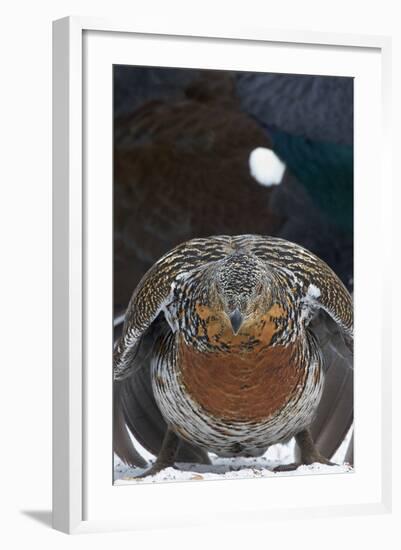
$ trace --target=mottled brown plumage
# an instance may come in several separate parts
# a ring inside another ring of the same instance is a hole
[[[296,364],[293,360],[294,354],[293,345],[275,347],[268,355],[256,352],[247,354],[239,359],[237,354],[217,353],[212,356],[196,351],[181,343],[178,351],[182,382],[188,394],[212,415],[220,416],[228,420],[243,421],[260,421],[273,414],[285,404],[289,395],[302,380],[302,372],[296,368]]]
[[[352,303],[347,290],[327,265],[305,249],[281,239],[246,235],[235,237],[223,236],[192,240],[177,247],[161,258],[144,277],[132,296],[124,324],[123,333],[115,348],[114,357],[114,372],[117,382],[136,375],[143,339],[155,323],[156,332],[147,352],[150,359],[152,390],[161,414],[169,429],[193,448],[228,456],[243,454],[260,454],[269,446],[297,435],[307,460],[327,461],[315,448],[311,451],[309,428],[314,419],[322,393],[325,364],[325,350],[328,344],[338,346],[336,338],[318,341],[319,326],[325,323],[318,312],[327,314],[340,334],[342,346],[348,347],[352,340]]]

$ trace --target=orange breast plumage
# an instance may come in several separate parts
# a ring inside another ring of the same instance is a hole
[[[264,352],[256,351],[237,353],[202,353],[182,343],[179,347],[179,365],[181,379],[186,391],[207,413],[228,421],[261,421],[272,416],[285,406],[303,385],[306,371],[297,367],[295,346],[278,346]]]

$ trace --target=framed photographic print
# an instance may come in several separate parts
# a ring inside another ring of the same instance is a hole
[[[388,399],[390,359],[386,354],[382,298],[386,193],[389,182],[386,147],[389,38],[268,31],[210,32],[193,29],[149,29],[83,18],[68,18],[54,22],[54,266],[54,527],[67,532],[144,528],[154,526],[188,525],[218,521],[260,521],[262,517],[296,517],[308,513],[341,515],[389,510],[391,476],[385,441],[390,412]]]

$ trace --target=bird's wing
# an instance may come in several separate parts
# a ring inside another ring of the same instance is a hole
[[[121,336],[117,341],[114,349],[113,360],[114,380],[122,380],[132,373],[133,361],[138,351],[142,337],[159,315],[173,298],[174,283],[189,272],[211,262],[217,261],[232,252],[231,237],[219,236],[205,239],[193,239],[176,247],[159,259],[144,276],[135,290],[128,306]]]
[[[324,311],[320,311],[311,322],[309,326],[318,340],[323,358],[325,373],[325,383],[322,397],[317,410],[316,417],[311,427],[313,438],[321,453],[328,457],[332,457],[350,429],[353,421],[353,353],[336,324]],[[348,456],[348,461],[353,460]]]
[[[279,238],[249,235],[234,237],[235,243],[245,248],[264,261],[270,267],[278,273],[280,272],[291,279],[294,284],[293,292],[296,293],[301,305],[310,318],[321,309],[325,311],[339,327],[348,346],[352,349],[353,333],[353,308],[351,296],[345,286],[334,272],[319,258],[309,251],[299,245]]]
[[[133,444],[129,432],[133,434],[136,440],[149,452],[158,457],[167,427],[155,400],[152,387],[150,366],[153,353],[159,339],[164,339],[165,335],[171,332],[163,314],[159,315],[142,337],[131,370],[131,375],[122,381],[114,383],[114,394],[113,398],[114,414],[113,448],[122,461],[131,466],[144,467],[146,463]],[[208,463],[208,457],[204,451],[182,440],[180,444],[176,458],[177,462],[185,462]]]

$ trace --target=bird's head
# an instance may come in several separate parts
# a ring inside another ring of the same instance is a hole
[[[233,334],[237,335],[243,327],[254,321],[268,310],[272,302],[272,288],[265,264],[253,255],[243,253],[230,256],[217,263],[210,291],[211,298],[216,309],[222,311],[229,321]]]

